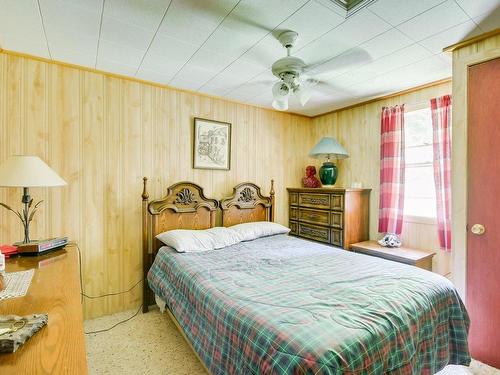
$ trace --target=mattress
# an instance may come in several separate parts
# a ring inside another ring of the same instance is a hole
[[[469,321],[466,310],[451,282],[442,276],[414,267],[326,246],[285,235],[278,235],[237,244],[223,249],[200,253],[181,254],[166,246],[160,250],[148,274],[148,282],[155,294],[165,301],[211,374],[433,374],[448,364],[469,365],[470,359],[467,344]]]

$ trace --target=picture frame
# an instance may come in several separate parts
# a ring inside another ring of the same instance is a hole
[[[224,170],[230,170],[231,152],[231,123],[224,122],[200,118],[194,117],[193,142],[193,169]]]

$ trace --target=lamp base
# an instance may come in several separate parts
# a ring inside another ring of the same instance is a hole
[[[320,174],[320,179],[324,187],[333,186],[336,182],[338,175],[338,170],[334,163],[330,162],[324,162],[321,168],[320,169],[319,176]]]

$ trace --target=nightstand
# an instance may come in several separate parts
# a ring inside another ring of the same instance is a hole
[[[389,248],[380,246],[377,241],[365,241],[360,243],[351,244],[351,249],[356,252],[378,257],[393,261],[412,265],[432,272],[432,259],[436,252],[413,249],[405,247],[393,248]]]

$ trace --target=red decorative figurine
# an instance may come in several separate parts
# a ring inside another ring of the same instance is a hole
[[[317,188],[321,187],[321,183],[315,175],[316,175],[316,170],[315,166],[307,166],[306,169],[306,176],[302,180],[303,187],[308,188]]]

